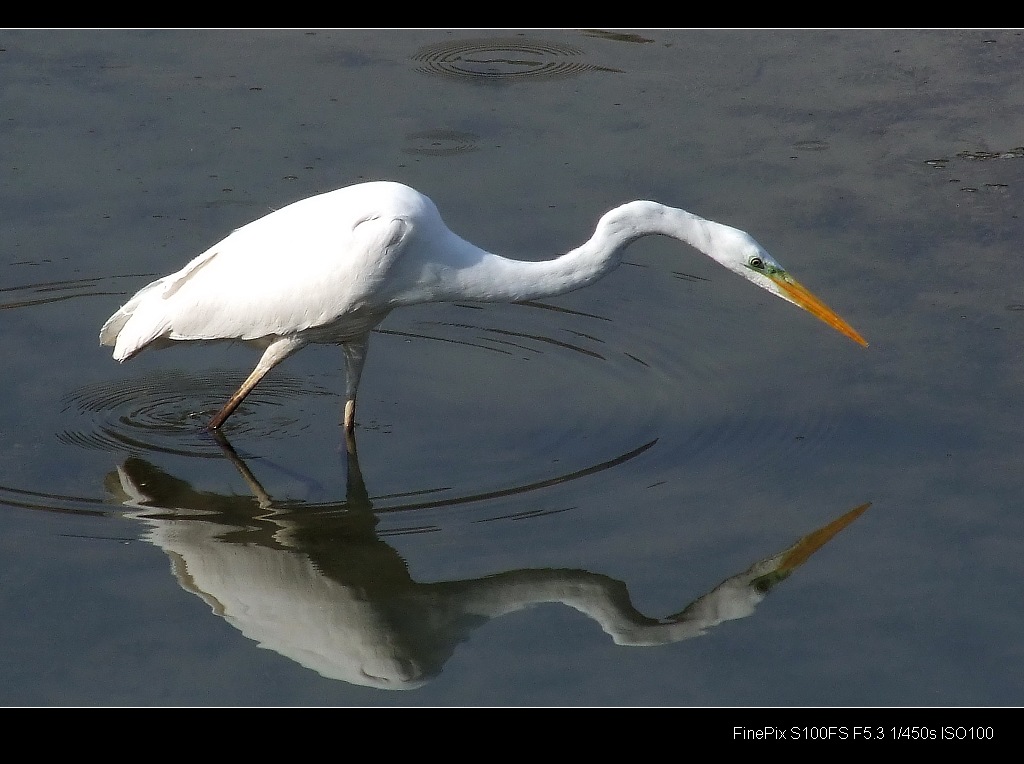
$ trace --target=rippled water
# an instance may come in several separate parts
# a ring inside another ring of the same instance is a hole
[[[2,32],[6,224],[0,232],[0,391],[0,588],[3,703],[54,705],[1018,705],[1022,694],[1011,672],[1024,619],[1016,605],[1024,531],[1019,516],[1021,291],[1007,271],[1020,240],[1019,33],[1002,32],[338,31],[296,32]],[[310,346],[266,377],[216,436],[203,427],[257,362],[253,349],[231,344],[173,347],[118,365],[96,341],[100,325],[137,288],[183,264],[234,228],[298,198],[368,178],[399,179],[431,195],[452,228],[483,247],[531,260],[548,257],[584,241],[600,213],[630,198],[655,198],[746,229],[870,340],[867,350],[671,241],[643,239],[614,274],[580,292],[522,305],[434,304],[395,312],[372,334],[354,442],[340,432],[344,366],[339,349]]]
[[[425,73],[475,82],[550,79],[571,77],[594,71],[616,71],[580,60],[585,55],[582,49],[573,45],[521,37],[509,38],[489,37],[481,39],[461,39],[426,45],[414,53],[413,60],[421,63],[417,70]]]

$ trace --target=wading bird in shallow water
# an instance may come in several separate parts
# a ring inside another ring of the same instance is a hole
[[[643,236],[659,234],[685,242],[754,284],[806,310],[861,345],[868,345],[852,327],[790,276],[748,233],[653,201],[632,201],[602,215],[591,238],[574,250],[547,261],[531,262],[505,258],[469,243],[448,229],[432,201],[413,189],[395,182],[366,182],[300,200],[240,228],[180,269],[143,287],[106,322],[100,332],[100,344],[114,347],[113,358],[123,362],[148,347],[163,347],[175,341],[239,340],[258,346],[265,351],[253,371],[210,422],[208,428],[218,429],[268,371],[308,343],[340,344],[344,352],[346,372],[345,432],[353,431],[358,386],[367,351],[370,332],[395,308],[424,303],[457,301],[518,302],[562,294],[592,284],[619,265],[625,247]]]

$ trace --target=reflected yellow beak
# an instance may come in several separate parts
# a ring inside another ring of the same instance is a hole
[[[802,538],[792,547],[788,550],[778,565],[777,572],[788,575],[790,571],[801,565],[813,554],[842,530],[848,526],[871,506],[870,501],[852,509],[839,518]]]
[[[807,289],[787,274],[781,272],[768,275],[787,299],[804,309],[838,331],[864,347],[868,346],[867,341],[844,320]]]
[[[792,571],[801,565],[836,535],[848,526],[872,505],[868,502],[850,510],[840,517],[815,531],[805,536],[787,550],[774,558],[775,564],[769,571],[750,582],[751,586],[758,591],[764,592],[790,575]]]

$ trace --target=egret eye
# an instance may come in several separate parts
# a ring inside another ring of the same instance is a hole
[[[757,256],[749,258],[748,266],[756,270],[764,270],[765,266],[763,259]]]

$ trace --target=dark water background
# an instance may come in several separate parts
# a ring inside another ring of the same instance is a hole
[[[0,702],[10,705],[1019,705],[1024,547],[1021,496],[1024,294],[1019,273],[1024,179],[1024,36],[1018,31],[7,31],[0,33],[1,172],[0,256]],[[201,428],[258,358],[245,346],[180,347],[117,365],[96,341],[100,325],[137,287],[180,266],[234,228],[296,199],[366,179],[405,181],[434,198],[451,227],[482,247],[530,260],[549,256],[583,242],[601,213],[627,199],[653,198],[747,230],[867,337],[867,350],[672,241],[647,239],[630,248],[625,266],[591,288],[533,305],[430,305],[391,314],[375,335],[362,386],[357,471],[338,430],[343,385],[340,350],[310,347],[273,372],[230,421],[220,442]]]

